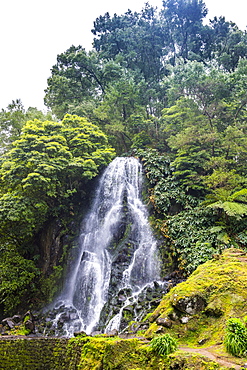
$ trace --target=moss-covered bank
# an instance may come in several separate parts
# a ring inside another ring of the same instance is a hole
[[[168,294],[163,299],[155,311],[148,318],[151,324],[145,336],[151,337],[160,332],[167,332],[179,340],[179,344],[194,346],[205,344],[207,346],[223,342],[225,333],[226,321],[231,317],[244,318],[247,314],[247,256],[243,251],[234,248],[225,250],[223,254],[215,256],[213,260],[209,261],[198,267],[194,273],[185,281],[172,288]]]
[[[26,339],[0,339],[0,370],[7,370],[83,370],[162,370],[185,369],[204,370],[225,369],[218,364],[211,361],[205,357],[193,354],[186,354],[178,352],[165,358],[158,357],[150,350],[150,346],[136,339],[104,338],[86,338],[61,339],[57,338]]]

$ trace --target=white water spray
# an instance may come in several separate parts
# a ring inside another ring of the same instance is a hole
[[[117,252],[114,248],[114,242],[121,226],[124,215],[128,214],[128,218],[131,222],[128,228],[132,238],[132,254],[129,258],[128,266],[123,265],[121,272],[122,276],[118,279],[118,289],[125,288],[130,288],[134,294],[155,280],[159,280],[159,265],[156,258],[156,242],[152,234],[148,221],[147,211],[141,199],[142,179],[142,169],[138,160],[132,157],[128,158],[118,157],[107,168],[101,178],[92,207],[85,220],[80,238],[79,252],[70,274],[67,279],[66,285],[55,306],[63,306],[67,314],[64,325],[64,329],[67,336],[72,336],[74,331],[83,330],[89,333],[93,330],[99,321],[101,311],[108,298],[109,290],[113,273],[113,267]],[[117,317],[113,318],[110,326],[114,329],[114,320],[119,327],[120,312]]]

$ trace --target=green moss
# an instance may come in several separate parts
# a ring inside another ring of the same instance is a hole
[[[64,339],[60,338],[22,339],[11,340],[5,339],[0,340],[0,365],[2,369],[9,370],[73,370],[77,369],[90,370],[154,370],[187,369],[202,370],[225,369],[217,364],[201,356],[177,352],[164,358],[154,354],[149,345],[136,339],[104,338],[92,338],[87,337],[83,338]]]
[[[185,281],[172,288],[149,318],[150,326],[145,335],[151,338],[157,334],[158,326],[155,321],[159,317],[163,318],[167,317],[172,320],[172,329],[162,328],[163,332],[167,332],[179,339],[179,343],[189,344],[195,346],[199,343],[206,343],[207,346],[223,341],[225,333],[225,324],[228,319],[232,317],[236,317],[243,318],[246,314],[247,286],[247,257],[242,251],[235,249],[228,249],[220,256],[213,260],[209,261],[198,267],[196,271]],[[182,300],[191,299],[196,297],[202,297],[207,305],[193,315],[179,311],[177,303]],[[181,323],[181,318],[186,316],[189,321],[185,324]]]
[[[170,363],[172,367],[170,368],[175,369],[183,369],[188,370],[186,369],[203,370],[214,370],[218,369],[223,370],[228,368],[221,366],[213,361],[210,360],[206,357],[199,354],[196,354],[186,353],[178,351],[178,352],[174,353],[169,356],[169,363]]]

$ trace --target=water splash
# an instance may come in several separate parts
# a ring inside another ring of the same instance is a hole
[[[123,288],[129,288],[135,294],[154,281],[159,279],[159,266],[156,256],[156,242],[152,234],[148,221],[147,211],[141,199],[142,181],[142,167],[138,160],[132,157],[126,158],[118,157],[106,169],[100,180],[92,207],[85,220],[82,229],[78,254],[67,279],[66,285],[61,295],[55,304],[55,308],[60,309],[54,321],[58,323],[61,316],[61,309],[64,313],[63,328],[65,335],[69,336],[73,335],[74,331],[83,330],[89,333],[94,329],[99,321],[102,308],[113,293]],[[120,311],[118,315],[110,324],[112,329],[114,320],[119,327]]]

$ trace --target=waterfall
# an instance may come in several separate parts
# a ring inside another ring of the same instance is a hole
[[[62,293],[55,303],[56,308],[62,307],[54,320],[57,324],[63,317],[63,328],[66,335],[71,336],[73,332],[83,330],[89,333],[97,327],[103,307],[110,304],[111,297],[119,292],[128,290],[131,294],[136,295],[145,287],[159,280],[159,265],[156,254],[156,243],[149,226],[147,210],[141,199],[142,183],[142,168],[140,162],[135,158],[117,157],[105,170],[99,182],[91,209],[84,220],[81,232],[78,252]],[[109,328],[114,328],[114,321],[118,327],[121,313],[112,316]]]

